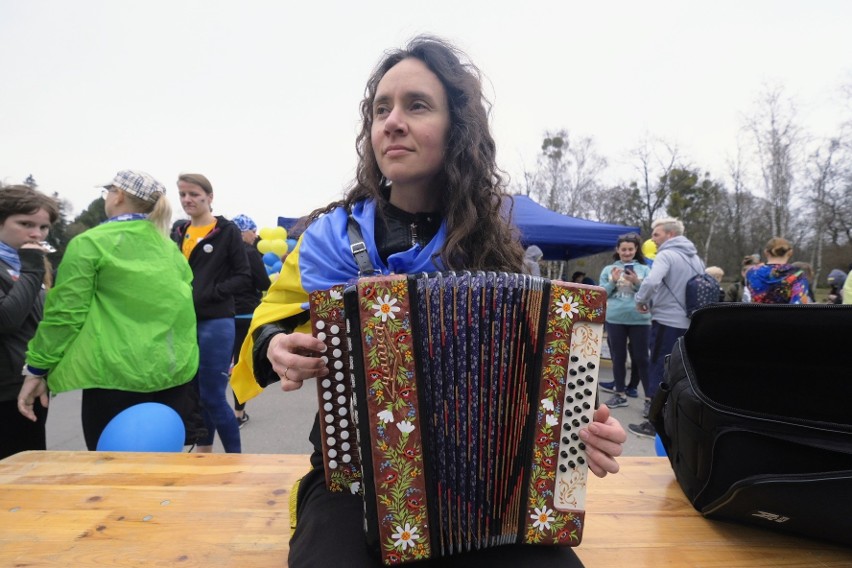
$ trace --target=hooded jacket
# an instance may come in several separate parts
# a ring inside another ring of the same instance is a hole
[[[204,320],[222,318],[233,318],[235,314],[235,306],[234,295],[242,289],[251,286],[251,276],[244,243],[239,229],[231,221],[217,215],[215,228],[197,243],[188,259],[193,275],[193,299],[198,320]],[[179,250],[190,223],[188,220],[184,225],[176,229],[176,240]]]
[[[685,310],[686,300],[686,284],[689,279],[704,272],[705,267],[693,243],[683,236],[676,236],[663,243],[659,248],[649,275],[643,281],[635,297],[636,304],[648,304],[651,309],[651,320],[663,325],[687,330],[690,321]]]

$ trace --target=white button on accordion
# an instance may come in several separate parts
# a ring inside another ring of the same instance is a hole
[[[314,334],[326,343],[324,358],[331,373],[317,382],[326,479],[329,490],[363,493],[367,542],[379,550],[384,563],[390,565],[512,543],[577,546],[582,536],[587,466],[579,430],[592,420],[596,399],[606,297],[602,288],[516,274],[484,272],[444,273],[382,276],[359,279],[355,285],[310,294],[311,321]]]

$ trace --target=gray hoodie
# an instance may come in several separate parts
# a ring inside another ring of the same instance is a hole
[[[687,281],[693,276],[704,272],[704,262],[698,257],[695,245],[684,236],[676,236],[663,243],[658,250],[649,274],[643,281],[635,297],[637,304],[648,304],[651,308],[652,321],[656,321],[663,325],[687,330],[690,321],[685,312],[685,293]]]

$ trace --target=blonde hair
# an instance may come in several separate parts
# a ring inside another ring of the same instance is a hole
[[[163,193],[159,193],[153,194],[157,197],[155,202],[144,200],[125,192],[125,197],[133,209],[140,213],[146,213],[148,216],[147,220],[154,224],[157,229],[167,238],[170,237],[172,210],[168,201]]]
[[[664,218],[653,221],[651,228],[652,230],[660,225],[664,231],[668,233],[672,233],[678,236],[683,235],[685,229],[683,223],[679,220],[675,218]]]
[[[717,282],[721,283],[722,279],[724,276],[724,270],[717,266],[710,266],[705,269],[705,272],[713,277]]]

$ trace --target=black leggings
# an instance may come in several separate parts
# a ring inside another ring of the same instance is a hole
[[[235,337],[232,355],[232,363],[235,367],[239,360],[239,354],[243,343],[247,335],[251,322],[251,318],[235,318]],[[237,412],[245,409],[245,403],[240,403],[237,398],[235,393],[233,392],[234,408]]]
[[[38,398],[35,399],[33,409],[38,421],[32,422],[18,412],[17,400],[0,401],[0,420],[2,420],[2,435],[0,435],[0,459],[28,450],[46,450],[46,433],[45,426],[48,410],[42,406]]]
[[[192,426],[188,423],[188,419],[192,414],[197,403],[197,396],[192,392],[193,384],[189,382],[184,385],[150,393],[143,393],[106,389],[83,389],[81,413],[84,437],[88,450],[92,451],[96,450],[98,441],[103,431],[111,420],[118,414],[129,407],[146,402],[157,402],[173,408],[181,417],[188,432]]]

